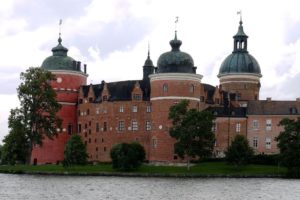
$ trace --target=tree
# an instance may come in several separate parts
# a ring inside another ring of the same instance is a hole
[[[122,171],[128,171],[133,170],[137,168],[141,165],[145,158],[145,151],[143,146],[136,142],[130,144],[126,143],[121,143],[116,145],[111,149],[110,154],[112,160],[112,164],[113,168]]]
[[[0,145],[0,165],[2,162],[2,145]]]
[[[242,135],[236,135],[230,146],[229,146],[227,151],[226,154],[226,158],[229,163],[234,165],[239,166],[247,164],[253,155],[254,153],[253,149],[250,147],[248,141],[246,137]]]
[[[26,160],[28,164],[30,163],[32,150],[34,145],[42,145],[44,137],[51,139],[57,134],[56,130],[61,126],[61,119],[55,114],[60,110],[61,106],[56,100],[56,94],[51,86],[50,82],[56,78],[51,72],[47,71],[42,68],[30,68],[25,71],[21,73],[20,78],[22,81],[17,90],[20,103],[20,107],[19,111],[22,118],[22,123],[24,127],[24,133],[29,145],[29,149],[28,151]]]
[[[294,120],[286,118],[280,121],[279,125],[284,127],[284,131],[280,132],[279,136],[275,139],[278,143],[277,145],[280,150],[280,153],[279,158],[282,165],[286,166],[288,170],[287,175],[293,177],[300,177],[300,117],[297,118],[299,119],[295,120]]]
[[[182,158],[186,158],[187,162],[187,167],[189,171],[190,165],[190,159],[197,156],[201,158],[210,156],[213,150],[215,139],[212,129],[214,117],[211,112],[203,111],[198,111],[195,109],[188,109],[189,102],[188,100],[184,100],[179,103],[171,107],[170,108],[169,117],[172,121],[172,126],[169,133],[170,133],[171,137],[175,138],[177,141],[174,146],[175,152],[178,156]]]
[[[2,148],[2,156],[0,156],[2,163],[9,164],[13,165],[17,163],[25,163],[28,152],[29,146],[28,141],[26,137],[26,133],[24,127],[23,121],[23,117],[19,109],[15,108],[10,111],[10,115],[8,121],[8,125],[10,129],[10,131],[8,135],[4,138],[3,142],[4,144]]]
[[[86,165],[88,156],[86,146],[79,135],[73,135],[66,144],[64,154],[64,160],[63,162],[64,166],[77,165]]]

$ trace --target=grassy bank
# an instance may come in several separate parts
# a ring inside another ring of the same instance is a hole
[[[286,171],[286,169],[282,167],[266,165],[249,165],[241,167],[237,167],[229,165],[223,162],[204,162],[191,167],[190,171],[187,171],[186,167],[172,166],[160,166],[144,165],[136,171],[125,173],[125,175],[152,176],[150,175],[161,176],[234,176],[248,177],[259,176],[279,176],[283,175]],[[60,165],[50,165],[30,166],[26,165],[6,166],[0,166],[0,173],[10,173],[51,174],[59,174],[100,175],[119,175],[124,175],[124,173],[120,173],[114,170],[110,164],[101,164],[97,165],[75,166],[65,168]]]

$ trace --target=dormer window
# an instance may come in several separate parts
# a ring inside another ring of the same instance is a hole
[[[133,99],[136,100],[141,100],[142,99],[142,95],[140,94],[133,94]]]
[[[192,93],[193,94],[195,90],[195,87],[192,83],[190,86],[190,93]]]
[[[297,113],[297,108],[293,107],[291,108],[290,109],[290,114],[297,114],[298,112]]]

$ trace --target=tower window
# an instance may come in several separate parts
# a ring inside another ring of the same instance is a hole
[[[195,90],[195,86],[193,84],[191,85],[190,86],[190,93],[192,93],[193,94]]]
[[[138,129],[138,122],[136,121],[132,121],[132,131],[137,131]]]
[[[169,85],[165,84],[163,86],[163,92],[168,92],[168,86]]]
[[[103,131],[107,131],[107,122],[104,122],[103,125]]]
[[[99,132],[100,128],[98,121],[96,124],[96,132]]]
[[[72,124],[68,124],[68,134],[71,135],[73,131],[72,128],[73,130]]]

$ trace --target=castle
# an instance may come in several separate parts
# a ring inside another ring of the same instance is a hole
[[[139,80],[134,80],[94,84],[87,85],[87,66],[81,67],[81,63],[66,55],[69,50],[63,46],[61,37],[59,37],[58,45],[52,49],[53,55],[45,59],[41,67],[52,72],[56,76],[56,80],[51,83],[53,88],[57,93],[57,101],[63,106],[58,114],[63,120],[62,128],[58,130],[59,134],[53,140],[45,139],[43,145],[34,147],[32,154],[32,164],[60,163],[64,158],[64,146],[72,134],[78,134],[86,144],[90,162],[105,162],[110,161],[110,149],[116,144],[123,142],[129,142],[137,141],[144,146],[146,153],[146,159],[150,162],[183,162],[174,152],[174,139],[169,136],[169,129],[172,123],[168,119],[169,107],[186,98],[190,103],[190,107],[200,110],[210,110],[216,117],[213,128],[216,138],[214,156],[221,158],[236,134],[241,134],[246,136],[256,153],[273,154],[279,152],[274,138],[284,129],[277,126],[280,120],[286,117],[293,118],[299,117],[300,105],[300,99],[293,101],[273,101],[269,98],[265,100],[259,100],[261,69],[255,58],[247,52],[248,38],[243,29],[242,19],[239,24],[238,31],[233,37],[234,41],[234,50],[223,62],[218,75],[221,84],[217,87],[200,82],[203,76],[197,73],[192,57],[187,53],[181,51],[180,47],[182,43],[177,37],[176,31],[174,39],[170,41],[171,51],[161,54],[155,68],[149,54],[143,66],[143,78]]]

